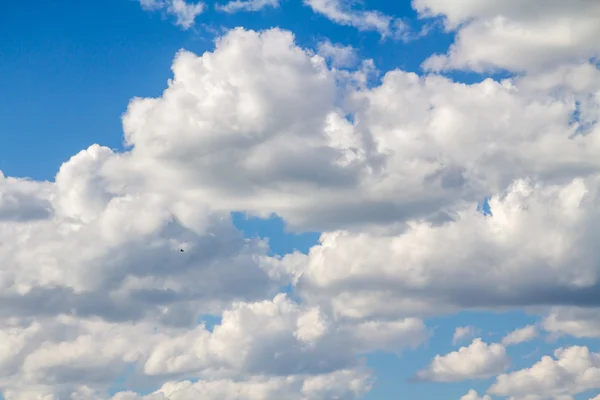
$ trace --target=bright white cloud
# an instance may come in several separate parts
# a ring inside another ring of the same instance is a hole
[[[585,320],[595,312],[563,306],[597,306],[600,252],[595,239],[600,225],[600,131],[595,123],[600,115],[599,73],[591,63],[572,63],[590,52],[586,37],[573,35],[579,46],[550,56],[539,52],[513,66],[535,72],[539,63],[552,62],[559,67],[500,82],[489,80],[467,86],[437,75],[420,76],[399,70],[386,73],[381,84],[371,88],[364,86],[367,63],[356,60],[363,70],[332,70],[326,63],[349,65],[350,50],[325,42],[316,52],[297,46],[291,33],[277,29],[255,32],[237,28],[218,39],[215,49],[199,56],[182,50],[173,61],[174,76],[160,97],[132,100],[122,120],[129,150],[119,154],[96,144],[78,153],[62,166],[53,183],[0,176],[0,344],[0,382],[6,399],[107,399],[106,390],[120,373],[134,366],[136,388],[154,394],[119,393],[114,400],[223,398],[358,399],[370,388],[371,376],[357,356],[377,350],[399,353],[428,339],[422,317],[465,309],[492,309],[542,305],[556,306],[542,325],[545,330],[583,337],[597,337],[597,326]],[[568,348],[526,370],[501,375],[488,394],[526,398],[570,396],[597,385],[597,356],[582,348]],[[488,377],[504,372],[509,362],[504,346],[476,340],[469,346],[436,358],[419,376],[422,380],[455,381]],[[307,253],[270,257],[265,241],[245,239],[231,222],[230,211],[281,216],[292,229],[322,231],[321,241]],[[312,6],[337,22],[388,33],[393,21],[382,14],[342,9],[337,2],[312,2]],[[430,0],[431,13],[448,15],[449,25],[465,22],[464,28],[500,13],[525,25],[530,22],[501,8],[473,12],[474,2],[459,2],[456,15]],[[181,14],[184,28],[202,10],[180,1],[144,1],[143,6]],[[195,324],[202,313],[223,317],[213,330]],[[476,202],[489,195],[492,217],[475,211]],[[291,282],[297,302],[276,292]],[[517,331],[504,343],[522,341],[532,331]],[[545,8],[539,24],[555,17]],[[547,9],[566,11],[553,3]],[[469,391],[467,400],[481,399]]]
[[[537,329],[536,325],[529,325],[522,328],[517,329],[511,332],[505,336],[502,340],[502,345],[507,346],[514,345],[529,341],[535,338],[539,335]]]
[[[346,119],[337,100],[336,75],[328,69],[322,58],[295,47],[292,34],[275,30],[260,34],[237,29],[218,41],[216,50],[199,57],[187,52],[180,53],[173,65],[174,81],[159,99],[134,99],[124,119],[126,138],[134,148],[132,156],[157,170],[155,181],[170,191],[189,184],[206,198],[219,198],[219,205],[226,210],[243,210],[256,215],[279,214],[292,228],[322,231],[341,229],[357,225],[392,223],[418,217],[440,217],[461,202],[467,207],[490,193],[502,193],[520,176],[537,176],[547,181],[564,180],[566,170],[571,177],[590,174],[599,163],[596,153],[600,147],[600,141],[593,135],[570,137],[577,129],[570,119],[577,106],[571,100],[520,90],[509,82],[498,83],[489,80],[475,85],[461,85],[440,77],[419,78],[416,74],[394,71],[385,75],[382,86],[366,91],[352,92],[347,100],[355,110],[355,122]],[[498,109],[503,109],[503,119],[491,126]],[[574,170],[575,159],[587,167]]]
[[[480,1],[464,0],[449,2],[442,0],[413,0],[413,7],[424,17],[442,17],[448,30],[457,30],[455,40],[446,55],[433,55],[424,63],[425,67],[433,70],[460,69],[470,69],[480,72],[486,70],[500,68],[518,72],[529,71],[552,70],[564,64],[585,62],[600,55],[600,46],[596,39],[600,34],[600,2],[584,0],[565,1],[555,0],[536,0],[524,2],[516,0],[494,0]]]
[[[488,378],[503,372],[509,367],[510,360],[503,345],[495,343],[489,344],[483,342],[480,338],[476,338],[469,347],[462,347],[458,350],[443,356],[437,354],[428,368],[420,371],[416,374],[416,379],[422,381],[447,382],[452,382],[476,379]]]
[[[279,0],[233,0],[223,5],[217,5],[215,6],[218,10],[226,12],[231,13],[242,11],[257,11],[267,7],[279,7]]]
[[[190,28],[194,25],[197,16],[204,12],[205,8],[205,4],[203,2],[189,3],[185,0],[138,0],[143,8],[149,11],[154,11],[161,10],[176,18],[175,24],[186,30]]]
[[[551,400],[568,396],[573,396],[591,389],[600,389],[600,355],[589,351],[588,347],[574,346],[567,348],[560,348],[554,352],[554,358],[545,356],[537,363],[531,367],[498,376],[495,383],[489,389],[487,393],[519,399]]]
[[[475,327],[471,326],[465,326],[461,327],[457,327],[454,332],[452,340],[452,344],[454,345],[464,340],[469,340],[473,338],[474,336],[478,334],[478,330]]]

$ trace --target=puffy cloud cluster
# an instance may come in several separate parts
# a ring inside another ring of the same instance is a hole
[[[489,345],[481,340],[480,338],[476,338],[468,347],[462,347],[458,350],[443,356],[436,356],[433,360],[428,368],[420,371],[416,375],[415,379],[420,381],[451,382],[492,377],[505,371],[510,366],[510,360],[503,345],[495,343]]]
[[[557,349],[554,354],[554,358],[545,355],[538,363],[529,368],[498,376],[495,382],[489,390],[489,393],[504,396],[511,396],[511,399],[522,399],[549,400],[559,398],[565,398],[582,393],[588,390],[600,388],[600,355],[589,351],[588,347],[573,346],[573,347]]]
[[[373,381],[360,356],[378,350],[399,353],[424,342],[429,334],[422,317],[468,309],[554,307],[540,325],[545,331],[595,338],[600,330],[593,321],[600,302],[600,251],[595,241],[600,223],[600,130],[600,73],[588,60],[597,54],[594,2],[582,2],[577,12],[554,1],[516,13],[515,1],[453,2],[414,0],[413,5],[422,15],[443,16],[448,29],[459,31],[449,54],[428,60],[431,68],[507,68],[523,74],[511,79],[466,84],[435,74],[422,76],[398,70],[387,72],[378,86],[365,86],[365,69],[345,69],[354,62],[352,50],[324,42],[317,52],[298,47],[291,33],[277,29],[258,32],[234,28],[218,40],[214,50],[200,55],[181,50],[173,62],[173,78],[159,98],[133,98],[122,120],[128,150],[118,153],[99,145],[90,146],[63,164],[52,183],[0,176],[0,384],[7,400],[36,399],[182,400],[189,399],[360,399]],[[530,326],[509,334],[500,345],[475,339],[471,345],[438,357],[416,377],[428,381],[457,381],[502,375],[483,397],[471,390],[462,400],[489,399],[489,395],[538,400],[575,395],[598,385],[598,356],[579,346],[563,349],[528,369],[501,374],[510,366],[505,346],[533,338],[537,331]],[[280,215],[291,229],[323,232],[319,242],[306,254],[270,255],[266,241],[245,238],[231,223],[232,210],[258,216]],[[392,24],[387,16],[344,10],[338,2],[311,2],[310,6],[340,22],[384,33]],[[544,32],[558,21],[571,40],[564,44]],[[186,2],[143,1],[146,7],[175,9]],[[213,328],[197,322],[207,313],[221,319]],[[486,197],[492,215],[485,215],[475,207]],[[125,373],[129,392],[113,389]],[[465,328],[454,335],[456,340],[475,334]],[[530,40],[508,41],[516,32]],[[290,296],[279,293],[291,283]],[[492,48],[488,38],[502,44]]]

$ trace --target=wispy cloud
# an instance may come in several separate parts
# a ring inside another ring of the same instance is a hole
[[[193,3],[188,3],[184,0],[139,0],[142,8],[148,11],[156,11],[161,10],[176,18],[175,24],[185,30],[189,29],[194,25],[196,17],[202,13],[205,9],[205,4],[201,2]]]
[[[266,7],[279,7],[279,0],[233,0],[223,5],[215,5],[216,10],[232,13],[243,11],[257,11],[262,9]]]
[[[531,340],[535,338],[539,335],[537,329],[535,325],[529,325],[522,328],[517,329],[511,332],[505,336],[502,340],[502,344],[506,346],[518,344]]]
[[[322,15],[334,22],[341,25],[351,26],[361,31],[375,31],[379,33],[383,39],[388,39],[401,40],[405,42],[417,39],[427,34],[430,30],[430,26],[426,25],[419,31],[414,31],[404,19],[391,16],[376,10],[358,10],[344,5],[342,0],[304,0],[304,4],[312,8],[314,12]]]
[[[464,340],[469,340],[476,336],[479,332],[479,330],[472,326],[464,326],[462,327],[457,327],[454,332],[452,340],[452,344],[455,345],[459,343]]]

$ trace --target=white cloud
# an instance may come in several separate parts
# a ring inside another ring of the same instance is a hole
[[[53,183],[0,176],[0,344],[0,384],[7,399],[106,398],[106,389],[118,374],[134,366],[132,389],[147,392],[164,383],[163,388],[145,399],[228,398],[354,399],[369,389],[371,376],[356,356],[379,350],[399,353],[428,338],[422,316],[465,309],[488,309],[530,306],[597,306],[599,251],[595,239],[600,220],[599,128],[592,123],[599,115],[597,71],[588,64],[567,64],[543,74],[498,82],[488,80],[468,86],[443,77],[391,71],[376,88],[358,84],[364,71],[347,71],[346,80],[329,68],[323,56],[297,46],[291,33],[276,29],[260,32],[234,29],[218,40],[215,49],[200,56],[182,50],[173,62],[174,77],[159,98],[133,99],[123,119],[128,150],[120,154],[94,144],[63,164]],[[542,381],[543,389],[564,397],[598,382],[596,355],[568,349],[533,371],[501,375],[493,390],[515,396],[535,396],[537,371],[553,370],[567,384],[557,387]],[[231,222],[230,211],[242,211],[261,216],[277,213],[294,229],[323,231],[320,243],[306,255],[269,256],[266,242],[245,239]],[[476,340],[469,346],[434,360],[421,379],[451,381],[484,377],[503,372],[508,362],[504,346]],[[595,337],[596,326],[583,323],[585,314],[573,315],[556,308],[542,326],[547,330]],[[199,316],[208,313],[223,317],[213,330],[194,325]],[[492,217],[476,212],[475,203],[489,194]],[[297,302],[275,294],[291,281]],[[134,393],[121,393],[115,398],[145,398]],[[575,134],[585,125],[587,135]],[[577,110],[580,122],[572,123]]]
[[[129,184],[126,172],[113,181],[109,176],[121,158],[105,147],[92,146],[74,157],[62,166],[51,189],[48,212],[44,218],[12,220],[0,224],[0,255],[4,261],[2,271],[0,303],[3,317],[55,315],[66,312],[81,316],[99,316],[112,321],[137,320],[149,315],[178,325],[193,321],[197,313],[217,311],[233,299],[257,299],[277,290],[278,283],[271,280],[257,257],[267,251],[267,246],[259,240],[245,240],[233,226],[228,214],[211,212],[203,202],[149,191],[133,180]],[[12,181],[13,185],[24,186],[14,192],[24,193],[31,186],[30,182]],[[31,195],[32,199],[45,198],[48,185],[40,185],[40,193]]]
[[[368,10],[355,10],[344,6],[341,0],[303,0],[306,5],[312,8],[315,13],[321,14],[332,21],[341,25],[352,26],[362,31],[376,31],[383,37],[393,36],[401,38],[406,35],[408,27],[400,20],[376,11]]]
[[[394,317],[446,312],[467,308],[476,309],[541,305],[554,303],[585,303],[596,290],[598,250],[591,238],[596,225],[597,201],[591,194],[596,192],[596,182],[576,180],[565,186],[533,186],[524,182],[517,183],[505,194],[490,200],[493,217],[485,217],[470,207],[453,216],[453,220],[439,225],[424,221],[411,223],[399,233],[356,233],[345,231],[323,234],[319,245],[313,247],[308,255],[283,258],[281,267],[295,270],[298,275],[297,289],[305,300],[331,309],[336,315],[359,319],[380,316]],[[295,267],[285,266],[294,263]]]
[[[600,388],[600,355],[596,353],[591,353],[587,347],[574,346],[567,348],[560,348],[554,352],[554,358],[545,356],[537,363],[531,367],[498,376],[495,383],[489,389],[487,393],[519,399],[552,400],[558,398],[564,398],[582,393],[588,390]]]
[[[267,7],[279,7],[279,0],[233,0],[223,5],[215,5],[216,9],[226,12],[231,13],[242,11],[257,11]]]
[[[241,210],[264,216],[277,212],[294,229],[324,231],[374,224],[391,223],[448,212],[459,203],[469,202],[468,206],[491,193],[502,193],[518,177],[534,176],[549,181],[590,174],[599,163],[596,155],[600,142],[594,135],[569,138],[578,128],[569,121],[577,105],[568,99],[520,90],[509,82],[498,83],[489,80],[475,85],[462,85],[440,77],[419,78],[416,74],[394,71],[385,75],[382,86],[350,94],[346,99],[354,113],[354,123],[347,119],[337,100],[336,76],[319,57],[295,46],[291,34],[277,30],[256,33],[236,29],[220,40],[215,51],[199,57],[187,52],[180,53],[174,62],[174,80],[159,99],[134,99],[124,118],[126,138],[133,147],[132,158],[156,170],[155,184],[170,192],[188,184],[204,197],[219,198],[219,205],[225,210]],[[503,118],[493,125],[498,109],[503,109]]]
[[[522,328],[517,329],[513,331],[508,334],[502,339],[502,343],[504,346],[508,346],[522,343],[531,340],[535,338],[539,335],[537,329],[536,325],[529,325]]]
[[[597,22],[600,15],[600,6],[599,2],[584,0],[565,1],[555,0],[535,0],[524,3],[517,0],[496,0],[478,1],[464,0],[449,2],[442,0],[413,0],[413,7],[423,16],[443,18],[447,29],[457,31],[455,41],[446,54],[432,56],[423,64],[426,68],[434,70],[457,69],[471,69],[478,72],[498,68],[519,72],[529,71],[552,70],[564,64],[585,62],[600,55],[600,47],[596,39],[600,34],[600,26]]]
[[[190,393],[225,393],[246,387],[257,392],[249,395],[248,399],[258,398],[262,395],[298,391],[298,385],[302,386],[303,399],[327,398],[329,393],[352,399],[368,390],[370,383],[369,373],[361,365],[356,355],[377,350],[397,351],[420,344],[427,335],[422,321],[411,319],[402,321],[356,324],[322,323],[323,316],[314,319],[316,310],[295,304],[283,295],[277,295],[274,300],[251,303],[236,303],[222,314],[222,321],[210,331],[201,325],[194,328],[161,326],[157,327],[150,321],[135,323],[109,323],[99,320],[63,316],[23,326],[16,325],[2,330],[3,343],[9,343],[8,353],[0,353],[0,377],[0,386],[6,389],[7,399],[23,397],[33,388],[41,392],[56,394],[59,398],[83,386],[103,390],[124,372],[131,363],[137,363],[134,379],[151,379],[154,385],[165,380],[193,376],[203,379],[197,384],[174,383],[170,385],[185,385]],[[240,381],[246,376],[250,376],[249,382]],[[342,378],[341,382],[333,381],[334,377]],[[284,381],[275,377],[288,376]]]
[[[138,395],[132,392],[124,392],[116,394],[111,400],[185,400],[208,399],[257,400],[276,398],[295,400],[323,400],[333,398],[343,400],[361,399],[370,384],[369,377],[360,371],[345,370],[318,376],[303,376],[256,378],[243,381],[218,380],[212,381],[200,381],[193,383],[189,381],[166,383],[160,390],[145,396]]]
[[[498,374],[506,370],[510,364],[510,360],[503,345],[495,343],[491,344],[484,343],[480,338],[476,338],[469,347],[462,347],[458,350],[443,356],[437,355],[428,368],[420,371],[416,374],[416,379],[422,381],[447,382],[452,382],[476,379],[488,378]]]
[[[351,46],[344,46],[340,44],[335,44],[328,40],[326,40],[319,43],[318,48],[318,54],[329,60],[334,67],[353,67],[357,62],[356,50]]]
[[[552,309],[549,315],[545,317],[541,324],[544,330],[556,334],[566,334],[580,338],[596,338],[600,337],[600,309],[596,308],[557,307]]]
[[[452,340],[452,344],[454,345],[464,340],[471,339],[476,335],[478,334],[478,330],[475,327],[471,326],[464,326],[462,327],[457,327],[454,332]]]
[[[201,2],[193,3],[189,3],[184,0],[138,0],[143,8],[149,11],[163,10],[168,14],[174,16],[176,19],[175,24],[186,30],[190,28],[194,25],[197,16],[204,12],[205,8],[205,4]]]
[[[482,397],[481,398],[475,390],[469,390],[469,392],[465,395],[460,398],[460,400],[492,400],[490,396],[488,395],[487,394]]]

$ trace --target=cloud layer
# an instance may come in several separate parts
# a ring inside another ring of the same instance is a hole
[[[184,400],[189,399],[359,399],[368,392],[374,380],[362,357],[377,350],[401,354],[426,342],[431,335],[424,318],[466,310],[491,310],[535,307],[544,315],[539,328],[549,333],[591,338],[599,336],[600,253],[596,241],[600,224],[600,127],[600,73],[591,60],[598,55],[596,3],[580,1],[577,8],[553,1],[518,11],[516,2],[485,2],[417,0],[412,3],[422,17],[441,17],[447,29],[458,33],[447,54],[434,56],[424,63],[430,71],[507,69],[520,74],[511,78],[466,84],[435,73],[421,75],[400,70],[387,71],[378,84],[366,85],[372,61],[357,59],[353,49],[324,41],[317,50],[298,47],[291,32],[276,28],[258,32],[236,27],[217,40],[214,49],[199,55],[183,50],[173,58],[173,77],[158,98],[133,98],[122,118],[127,150],[118,153],[95,143],[64,162],[51,183],[0,175],[0,344],[0,384],[7,400],[42,399]],[[476,338],[470,345],[437,357],[415,376],[421,381],[452,382],[497,377],[487,393],[468,392],[462,400],[490,399],[490,395],[526,400],[555,399],[599,388],[599,356],[583,346],[564,347],[529,368],[512,371],[506,347],[536,338],[536,326],[515,329],[499,344]],[[231,222],[232,211],[263,217],[276,214],[293,230],[323,232],[309,252],[272,256],[266,241],[246,238]],[[335,1],[306,1],[309,6],[336,22],[387,35],[393,30],[393,19],[377,12],[352,10]],[[177,1],[142,0],[142,6],[175,14],[181,27],[190,27],[204,6]],[[229,7],[253,10],[268,2],[230,2]],[[458,329],[452,341],[473,337],[475,329]],[[120,391],[116,382],[126,374],[128,391]],[[569,35],[547,35],[550,26]],[[487,214],[476,207],[486,198]]]

